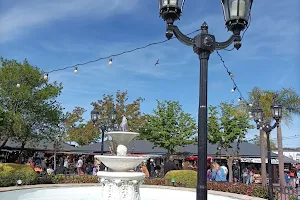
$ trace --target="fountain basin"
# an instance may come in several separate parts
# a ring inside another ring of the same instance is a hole
[[[129,142],[133,140],[133,139],[139,135],[139,133],[131,132],[115,131],[111,132],[105,133],[105,135],[108,135],[112,137],[112,140],[116,142],[117,144],[118,145],[123,144],[121,145],[127,146]]]
[[[76,186],[72,187],[69,186],[65,187],[53,187],[48,185],[44,188],[26,189],[21,189],[22,187],[19,188],[19,190],[3,192],[0,192],[0,200],[53,200],[51,199],[60,200],[89,200],[93,199],[98,200],[108,200],[106,199],[101,199],[100,194],[101,188],[98,186],[84,186],[80,187]],[[171,189],[155,188],[145,188],[141,187],[140,190],[141,196],[141,200],[166,200],[164,199],[180,200],[184,199],[191,200],[196,200],[196,193],[192,191],[187,191],[177,188],[175,190]],[[226,193],[222,193],[226,195],[226,196],[212,194],[208,194],[208,200],[220,200],[247,199],[255,199],[260,200],[257,198],[241,195]],[[238,195],[234,197],[230,197],[229,195]]]
[[[137,166],[142,162],[148,159],[148,157],[144,156],[118,156],[100,155],[95,155],[95,158],[97,158],[107,167],[111,169],[116,172],[125,172],[133,169]]]

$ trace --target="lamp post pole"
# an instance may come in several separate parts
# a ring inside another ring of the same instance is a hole
[[[256,105],[252,111],[253,115],[253,118],[257,125],[257,129],[261,129],[262,130],[266,133],[267,137],[267,146],[268,166],[269,182],[268,187],[268,191],[269,199],[272,200],[274,199],[273,190],[273,172],[271,152],[270,138],[270,134],[273,129],[279,126],[279,123],[282,116],[282,106],[276,104],[276,94],[274,97],[274,102],[272,106],[271,105],[272,116],[276,121],[273,126],[271,126],[269,120],[266,119],[264,115],[264,111],[260,108],[259,101],[256,104]]]
[[[101,135],[102,133],[101,138],[101,155],[105,154],[104,153],[104,135],[106,130],[106,126],[103,124],[100,125]]]
[[[240,32],[244,30],[247,27],[253,0],[221,0],[227,28],[234,34],[225,42],[217,42],[214,35],[208,34],[208,26],[206,22],[203,23],[201,27],[201,32],[193,38],[188,37],[181,32],[178,27],[174,25],[174,22],[180,18],[185,0],[159,0],[160,16],[167,22],[166,36],[169,40],[175,35],[177,39],[185,45],[193,47],[194,52],[198,55],[200,62],[200,72],[199,95],[198,120],[198,154],[197,185],[197,195],[196,193],[197,200],[207,200],[207,94],[208,72],[208,62],[210,54],[215,50],[219,50],[227,48],[234,42],[234,48],[238,50],[241,46],[241,39]]]

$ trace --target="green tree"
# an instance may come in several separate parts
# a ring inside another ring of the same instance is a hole
[[[300,95],[292,88],[284,88],[278,91],[262,90],[256,86],[250,93],[249,96],[250,101],[255,102],[259,101],[261,106],[264,111],[265,115],[265,119],[263,120],[265,123],[269,123],[272,121],[272,117],[270,107],[273,103],[273,99],[276,94],[276,98],[277,102],[283,106],[283,115],[278,128],[277,129],[277,139],[278,149],[279,171],[280,187],[285,187],[283,153],[282,136],[281,121],[284,122],[288,127],[291,123],[294,115],[300,115]],[[265,155],[265,147],[264,143],[265,133],[262,131],[260,131],[261,154],[263,154]],[[266,176],[266,172],[263,173],[263,182],[265,185]],[[265,166],[262,165],[262,170],[266,171]],[[264,156],[262,155],[262,160]]]
[[[61,122],[62,110],[61,105],[55,99],[61,94],[62,86],[56,82],[50,83],[43,78],[43,73],[36,67],[31,66],[26,59],[22,64],[14,60],[8,60],[1,58],[0,60],[1,64],[0,73],[0,104],[3,110],[5,110],[6,121],[5,126],[5,131],[1,132],[0,138],[5,142],[1,144],[2,148],[10,138],[15,140],[21,143],[23,148],[27,142],[36,143],[41,140],[45,139],[49,140],[53,140],[57,131],[57,124]]]
[[[98,141],[100,136],[99,134],[99,130],[95,127],[91,121],[85,122],[84,123],[83,114],[87,111],[83,108],[79,107],[75,107],[75,108],[71,113],[67,113],[65,118],[65,122],[64,125],[66,130],[65,135],[63,135],[64,140],[71,142],[75,142],[80,145],[87,145],[93,142],[97,142]]]
[[[139,131],[142,125],[145,121],[145,116],[141,113],[140,108],[141,104],[144,100],[144,99],[140,97],[134,100],[130,103],[127,101],[129,100],[128,93],[127,91],[123,92],[122,93],[119,89],[116,93],[115,98],[114,95],[108,95],[104,94],[102,99],[101,99],[96,102],[92,102],[91,105],[92,105],[98,110],[100,114],[100,118],[99,122],[101,122],[111,127],[112,125],[111,116],[111,112],[114,107],[116,108],[117,116],[116,115],[117,118],[115,123],[120,124],[122,120],[122,117],[125,116],[128,120],[128,124],[130,131]]]
[[[188,144],[192,144],[196,141],[192,140],[192,138],[197,132],[197,128],[195,120],[190,114],[184,112],[181,106],[178,101],[157,101],[158,104],[156,109],[153,111],[154,115],[147,115],[147,122],[145,125],[143,130],[141,130],[141,138],[145,139],[151,142],[156,146],[164,148],[167,150],[169,155],[170,155],[176,152],[177,148]]]
[[[117,114],[115,122],[118,126],[121,122],[124,115],[128,120],[129,131],[138,132],[145,123],[145,115],[141,113],[140,108],[141,104],[144,100],[143,98],[139,97],[133,101],[129,102],[128,92],[126,91],[122,92],[118,90],[115,95],[108,95],[104,94],[102,98],[96,102],[90,103],[99,111],[100,117],[97,123],[102,123],[106,125],[108,129],[112,129],[113,125],[112,118],[111,120],[112,109],[115,107]],[[109,140],[110,146],[110,150],[114,155],[116,152],[116,146],[113,142]]]
[[[233,160],[238,156],[240,148],[240,144],[245,140],[245,135],[249,129],[254,127],[250,123],[250,119],[248,113],[237,108],[233,104],[229,103],[222,103],[218,106],[209,106],[208,131],[208,141],[212,144],[217,144],[218,147],[217,152],[219,155],[222,149],[226,152],[227,162],[229,173],[229,182],[233,182],[232,181],[233,176],[232,171]]]

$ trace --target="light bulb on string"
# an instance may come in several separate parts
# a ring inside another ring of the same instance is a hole
[[[254,105],[250,103],[249,102],[248,106],[251,107]]]
[[[78,72],[78,67],[75,67],[74,72],[76,75]]]
[[[15,86],[18,88],[20,88],[20,84],[19,83]]]
[[[109,66],[112,66],[112,59],[110,57],[109,61],[108,65],[109,63]]]
[[[43,78],[45,79],[43,80],[48,80],[48,73],[45,73]]]
[[[233,73],[232,73],[228,71],[228,73],[230,77],[230,78],[234,78],[234,77]]]
[[[238,101],[239,103],[242,99],[240,96],[238,99]]]
[[[238,88],[236,86],[230,91],[233,92]]]

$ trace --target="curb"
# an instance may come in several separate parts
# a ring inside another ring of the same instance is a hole
[[[67,187],[82,187],[95,186],[99,186],[99,184],[93,183],[85,183],[83,184],[48,184],[32,185],[16,186],[8,187],[4,187],[0,188],[0,193],[3,192],[7,192],[11,191],[28,189],[45,188]],[[236,199],[245,200],[264,200],[261,198],[244,195],[232,193],[209,190],[208,189],[208,194],[217,195],[225,197],[228,197]],[[141,185],[141,188],[150,188],[161,189],[176,190],[185,191],[196,192],[196,189],[194,188],[173,187],[169,186],[149,185]]]

